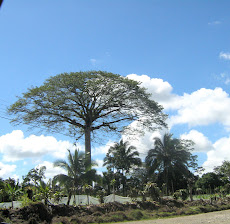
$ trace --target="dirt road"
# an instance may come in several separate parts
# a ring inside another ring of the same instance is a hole
[[[207,224],[205,223],[210,224],[208,223],[215,224],[230,224],[230,210],[227,210],[223,211],[213,212],[201,214],[188,216],[176,217],[175,218],[159,219],[142,221],[125,222],[125,223],[126,224]],[[118,224],[124,224],[124,223],[115,223]]]

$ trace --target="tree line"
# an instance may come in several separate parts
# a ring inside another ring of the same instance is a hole
[[[59,192],[64,190],[64,194],[69,196],[68,203],[72,195],[83,193],[99,193],[102,199],[104,194],[109,194],[113,192],[126,196],[151,196],[156,199],[160,195],[171,195],[181,189],[188,189],[191,199],[194,192],[194,183],[204,189],[202,181],[218,175],[210,174],[201,178],[193,174],[197,167],[197,158],[192,153],[194,142],[175,138],[171,133],[167,133],[161,138],[154,138],[153,148],[148,151],[146,158],[140,159],[138,150],[127,142],[122,140],[110,147],[103,164],[108,170],[99,176],[93,166],[95,165],[91,157],[91,148],[92,136],[96,137],[104,133],[112,132],[120,135],[124,134],[133,135],[143,134],[147,131],[153,132],[162,128],[167,128],[167,116],[163,111],[163,107],[153,100],[151,95],[142,87],[141,83],[116,74],[100,71],[63,73],[49,78],[40,86],[30,88],[19,97],[17,101],[8,108],[8,112],[12,117],[12,123],[17,125],[25,124],[32,128],[61,133],[72,137],[75,142],[84,136],[85,146],[85,154],[76,150],[72,154],[69,150],[67,161],[63,160],[54,161],[54,165],[65,169],[66,173],[57,175],[46,184],[43,179],[43,170],[32,169],[23,180],[23,187],[32,185],[36,191],[40,187],[41,197],[45,197],[46,203],[51,192]],[[222,181],[220,185],[208,184],[210,191],[226,182]],[[135,121],[135,126],[129,124]]]
[[[45,175],[46,167],[34,168],[29,171],[26,176],[22,177],[23,181],[20,183],[11,178],[4,180],[0,180],[0,202],[12,201],[12,208],[14,200],[28,201],[38,201],[43,200],[46,205],[52,197],[53,201],[57,203],[65,196],[68,197],[67,205],[69,204],[71,197],[80,194],[92,195],[99,198],[102,203],[105,195],[116,194],[124,196],[128,196],[135,200],[138,198],[146,199],[159,200],[164,196],[172,196],[177,199],[179,197],[185,199],[190,195],[192,201],[192,195],[211,194],[217,193],[222,196],[224,196],[230,193],[230,183],[229,179],[230,173],[230,161],[224,161],[222,165],[215,168],[213,172],[206,173],[201,177],[194,174],[190,168],[197,169],[196,157],[192,155],[191,151],[192,142],[173,138],[171,134],[166,133],[162,139],[156,137],[153,149],[150,149],[144,161],[140,159],[137,149],[126,141],[121,140],[110,147],[104,159],[104,166],[108,169],[101,175],[97,174],[95,169],[92,168],[87,170],[85,166],[85,154],[76,149],[72,154],[68,149],[68,155],[67,160],[57,160],[53,162],[54,167],[62,167],[67,173],[58,174],[51,179],[45,182]]]

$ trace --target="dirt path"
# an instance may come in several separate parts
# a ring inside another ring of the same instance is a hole
[[[159,219],[142,221],[125,222],[125,223],[126,224],[204,224],[208,223],[215,224],[230,224],[230,210],[227,210],[223,211],[213,212],[201,214],[188,216],[176,217],[175,218]],[[118,224],[124,224],[124,223],[115,223]]]

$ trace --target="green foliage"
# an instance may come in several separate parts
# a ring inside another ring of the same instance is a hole
[[[176,200],[180,199],[179,198],[183,200],[183,201],[187,199],[189,195],[187,190],[185,189],[179,189],[181,190],[177,190],[173,195],[173,198]]]
[[[116,168],[118,171],[121,170],[122,174],[126,174],[129,173],[130,169],[135,166],[141,166],[142,163],[140,158],[139,157],[139,153],[134,146],[131,145],[130,146],[128,141],[125,141],[125,143],[122,139],[119,143],[115,143],[114,145],[110,147],[106,156],[104,159],[104,166],[106,166],[109,168]]]
[[[141,220],[142,219],[144,215],[143,215],[142,211],[138,210],[133,210],[130,212],[130,216],[135,220]]]
[[[6,190],[9,195],[10,195],[12,204],[12,209],[13,207],[13,201],[17,199],[16,198],[22,194],[22,190],[18,183],[14,186],[12,186],[8,183],[6,186]]]
[[[40,181],[39,191],[38,198],[40,198],[40,200],[44,200],[46,206],[48,203],[48,199],[51,199],[52,195],[53,196],[51,187],[50,186],[50,182],[46,183],[42,181]]]
[[[33,201],[29,199],[26,195],[22,195],[20,198],[21,203],[21,207],[29,206],[32,202],[33,204]]]
[[[9,114],[14,116],[13,123],[18,124],[22,123],[39,128],[46,128],[48,131],[53,130],[62,132],[76,139],[85,134],[85,149],[87,165],[91,164],[91,136],[92,132],[102,131],[109,132],[107,131],[122,132],[129,122],[135,121],[143,127],[141,131],[146,128],[151,130],[155,130],[157,126],[166,126],[165,120],[168,117],[162,112],[163,108],[154,101],[150,99],[150,94],[146,93],[145,89],[141,87],[139,82],[111,73],[100,71],[86,71],[88,72],[65,73],[54,76],[46,80],[42,86],[30,88],[12,105],[8,109]]]
[[[204,191],[202,192],[210,193],[214,193],[215,188],[216,188],[223,185],[223,182],[221,181],[220,176],[219,176],[213,172],[208,172],[210,173],[203,174],[201,178],[198,179],[196,183],[196,187],[200,188]]]
[[[47,167],[43,166],[39,168],[35,168],[31,169],[25,177],[23,177],[23,181],[22,185],[24,186],[28,186],[32,184],[36,187],[38,186],[39,182],[43,180],[45,178],[45,174],[46,168]]]
[[[172,138],[172,134],[166,133],[162,139],[155,137],[154,148],[149,150],[148,154],[145,159],[146,165],[150,175],[153,175],[154,172],[157,172],[157,182],[162,183],[158,185],[166,184],[166,193],[167,195],[171,189],[172,193],[177,187],[182,185],[181,182],[182,181],[184,185],[188,181],[185,179],[193,175],[188,168],[193,168],[195,169],[197,165],[196,160],[197,156],[192,155],[191,151],[194,144],[191,140],[183,140],[175,138]]]
[[[219,177],[220,175],[220,179],[226,184],[227,183],[229,183],[230,179],[230,161],[226,161],[226,160],[222,163],[223,164],[214,168],[214,173],[218,175]]]
[[[152,200],[159,201],[160,197],[160,189],[158,188],[156,183],[148,182],[145,187],[145,191],[146,193]]]
[[[56,191],[53,195],[54,202],[58,204],[63,197],[63,193],[60,191]]]
[[[59,183],[60,185],[65,187],[68,193],[68,203],[69,205],[69,201],[72,194],[77,194],[77,189],[85,184],[88,184],[94,180],[95,180],[96,176],[96,170],[94,169],[86,168],[85,163],[85,158],[84,153],[80,152],[76,149],[73,154],[68,150],[69,154],[68,155],[68,161],[62,160],[58,160],[54,162],[54,167],[60,167],[66,170],[67,174],[59,174],[54,177],[54,181],[55,183]]]

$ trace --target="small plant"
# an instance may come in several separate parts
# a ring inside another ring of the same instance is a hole
[[[83,187],[83,190],[86,194],[87,196],[88,206],[90,202],[89,201],[89,196],[93,189],[93,187],[91,185],[87,184],[86,183]]]
[[[173,195],[173,198],[176,200],[178,200],[180,197],[183,201],[187,199],[189,195],[187,191],[188,190],[183,189],[179,189],[181,190],[177,190]]]
[[[138,193],[139,193],[138,189],[134,188],[131,188],[130,191],[129,198],[130,196],[132,201],[137,201]]]
[[[149,196],[152,200],[159,201],[160,197],[160,189],[158,188],[156,183],[148,182],[145,187],[145,191],[147,192]]]
[[[143,215],[143,213],[139,210],[134,210],[130,212],[131,219],[132,217],[134,220],[138,220],[142,219]]]
[[[8,183],[6,187],[6,189],[11,198],[12,206],[13,209],[13,202],[16,198],[18,196],[22,193],[21,189],[18,182],[13,188],[9,183]]]
[[[58,204],[62,198],[63,196],[63,195],[61,191],[57,191],[53,194],[54,202]]]
[[[97,194],[99,198],[100,203],[104,203],[105,190],[103,188],[102,190],[98,190]]]
[[[26,195],[22,195],[24,196],[21,196],[20,201],[21,199],[21,207],[29,206],[32,202],[33,204],[33,201],[29,199]]]

